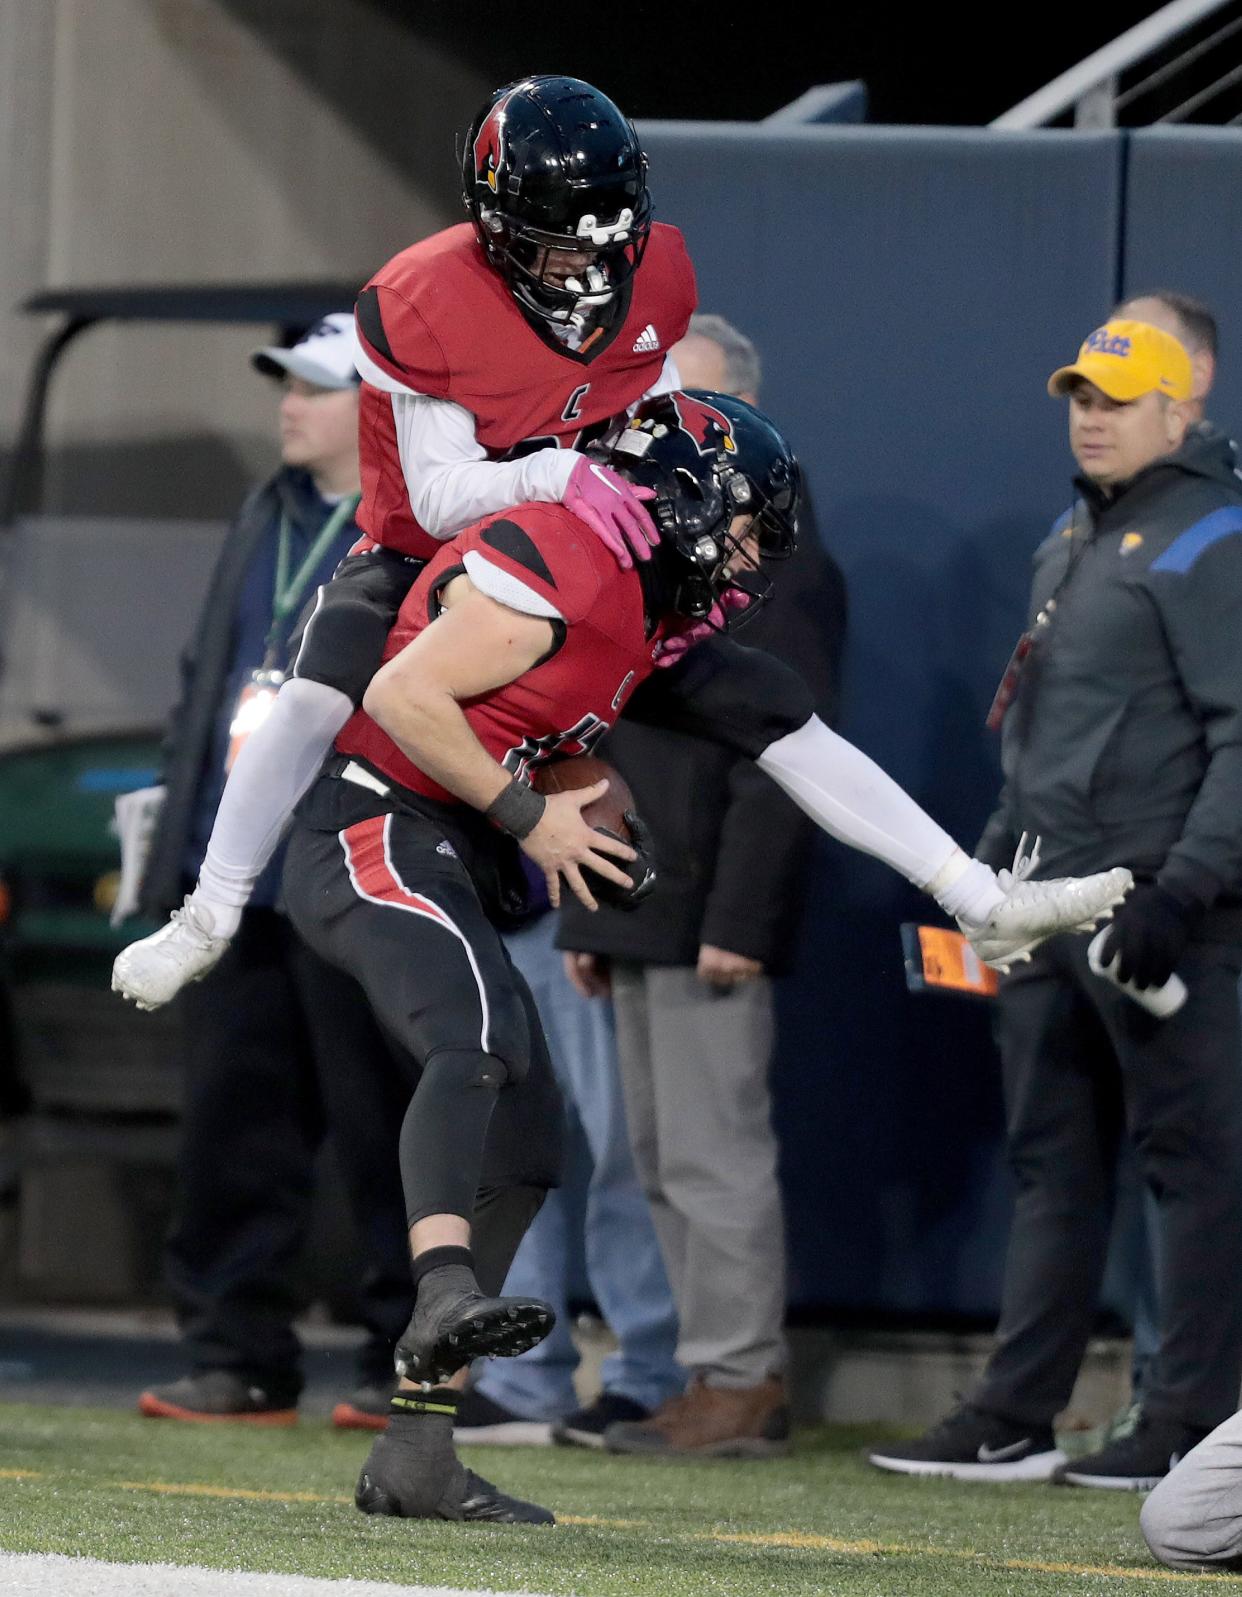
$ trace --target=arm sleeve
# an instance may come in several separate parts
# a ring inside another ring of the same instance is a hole
[[[459,404],[405,391],[391,396],[398,449],[412,511],[424,530],[444,541],[487,515],[527,501],[557,502],[562,499],[572,471],[583,457],[577,451],[545,448],[510,462],[490,462],[476,436],[474,417]]]
[[[878,858],[920,888],[929,888],[958,850],[954,840],[928,816],[898,784],[862,752],[827,728],[816,716],[804,726],[772,743],[759,757],[757,762],[825,832],[852,847]]]
[[[1222,890],[1236,890],[1242,883],[1242,514],[1232,511],[1218,513],[1236,521],[1229,532],[1197,553],[1186,534],[1153,563],[1149,577],[1188,702],[1200,724],[1208,758],[1208,766],[1179,838],[1158,875],[1159,884],[1209,907]]]
[[[782,960],[800,914],[802,899],[799,889],[813,832],[812,823],[765,773],[748,759],[733,764],[720,839],[704,915],[701,940],[771,965]],[[747,637],[794,669],[809,687],[820,717],[831,726],[838,712],[847,610],[845,582],[839,567],[821,546],[809,503],[801,519],[797,551],[780,571],[773,599],[747,628]]]
[[[706,736],[752,758],[822,830],[848,845],[880,859],[922,889],[935,882],[957,851],[957,845],[881,767],[832,731],[814,714],[810,691],[795,672],[761,651],[744,649],[728,638],[716,638],[695,647],[680,666],[653,674],[632,697],[624,712],[633,718]]]

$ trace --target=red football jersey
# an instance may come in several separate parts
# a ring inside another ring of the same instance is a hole
[[[496,761],[519,777],[552,758],[589,752],[615,721],[633,690],[652,672],[654,649],[664,630],[645,636],[642,585],[636,570],[622,571],[602,542],[560,504],[529,503],[484,519],[446,544],[419,577],[402,606],[384,652],[385,661],[397,654],[435,617],[437,592],[463,570],[486,591],[501,596],[506,582],[518,581],[561,617],[563,638],[557,651],[507,686],[461,705],[480,742]],[[451,795],[413,764],[367,714],[359,709],[337,737],[337,752],[358,756],[402,786],[435,799],[454,801]]]
[[[541,330],[521,312],[502,276],[488,264],[470,223],[440,232],[396,255],[362,290],[355,311],[362,357],[396,388],[455,402],[475,417],[477,439],[494,461],[546,447],[573,447],[595,435],[658,382],[668,349],[683,337],[696,303],[696,281],[681,233],[669,224],[654,224],[640,267],[623,289],[610,325],[589,335],[578,351],[565,347],[551,330]],[[414,519],[399,456],[390,393],[364,380],[360,397],[361,527],[378,542],[406,554],[429,559],[439,545]]]

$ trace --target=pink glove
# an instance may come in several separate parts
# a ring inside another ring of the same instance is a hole
[[[693,624],[685,631],[661,640],[652,659],[656,669],[673,667],[682,660],[688,651],[704,639],[726,629],[726,611],[746,608],[751,601],[751,596],[735,588],[729,588],[712,608],[707,618]]]
[[[562,500],[563,504],[586,524],[613,554],[622,569],[631,569],[634,558],[643,561],[650,559],[651,550],[659,541],[659,533],[643,506],[644,502],[656,498],[654,490],[635,487],[613,471],[583,457],[571,472]]]

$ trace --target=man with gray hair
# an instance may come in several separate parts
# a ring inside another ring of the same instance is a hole
[[[762,378],[761,360],[753,342],[719,314],[697,313],[690,318],[687,334],[675,348],[674,353],[684,385],[732,395],[756,405]]]
[[[631,912],[562,910],[560,938],[570,977],[586,996],[613,995],[621,1078],[635,1161],[649,1202],[679,1316],[678,1361],[691,1373],[689,1388],[646,1419],[614,1423],[603,1436],[609,1451],[686,1458],[713,1456],[766,1457],[787,1450],[784,1222],[767,1083],[774,1042],[773,977],[786,966],[801,916],[799,886],[806,873],[808,829],[792,803],[761,772],[719,747],[680,732],[634,724],[615,728],[604,749],[626,777],[655,838],[661,887],[653,901]],[[844,582],[800,510],[797,548],[765,613],[743,635],[796,667],[816,694],[822,715],[832,720],[837,700],[844,621]],[[718,315],[696,315],[673,353],[683,385],[755,401],[761,366],[752,342]]]

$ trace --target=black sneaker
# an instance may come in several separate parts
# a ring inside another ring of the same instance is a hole
[[[476,1388],[463,1394],[458,1404],[452,1439],[458,1444],[467,1444],[547,1446],[552,1442],[552,1427],[550,1422],[525,1419]]]
[[[1038,1426],[1012,1421],[963,1404],[917,1439],[876,1447],[865,1454],[869,1462],[880,1469],[906,1474],[950,1477],[961,1480],[994,1482],[1047,1480],[1066,1458],[1056,1446],[1051,1426]]]
[[[1145,1491],[1153,1489],[1179,1461],[1209,1433],[1206,1429],[1189,1427],[1179,1422],[1146,1415],[1140,1410],[1127,1434],[1116,1436],[1097,1451],[1064,1464],[1053,1476],[1056,1483],[1105,1489]]]
[[[572,1413],[551,1427],[551,1439],[559,1445],[588,1447],[602,1450],[604,1446],[604,1434],[610,1424],[642,1421],[648,1418],[651,1411],[635,1401],[622,1395],[604,1391],[590,1404]]]
[[[297,1423],[296,1395],[275,1395],[266,1387],[253,1383],[234,1371],[221,1369],[201,1371],[169,1384],[147,1389],[139,1396],[138,1409],[144,1416],[200,1423],[240,1423],[261,1426],[291,1426]]]

